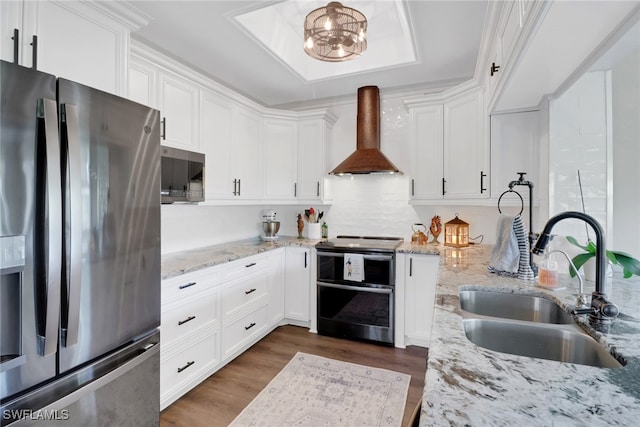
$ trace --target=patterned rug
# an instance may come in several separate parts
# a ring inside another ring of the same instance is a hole
[[[265,426],[278,427],[291,426],[300,427],[401,426],[411,375],[345,362],[299,352],[294,357],[282,370],[238,416],[230,425],[234,427],[247,426]]]

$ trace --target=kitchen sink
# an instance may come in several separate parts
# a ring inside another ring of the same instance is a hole
[[[558,305],[552,301],[544,298],[528,295],[474,290],[469,291],[460,291],[459,297],[462,310],[472,313],[482,315],[516,320],[545,323],[560,324],[575,324],[573,316],[565,311]]]
[[[618,368],[623,367],[608,351],[595,340],[574,326],[549,325],[509,321],[498,319],[465,318],[463,322],[465,334],[470,341],[481,347],[499,352],[569,363],[586,365],[605,368]]]

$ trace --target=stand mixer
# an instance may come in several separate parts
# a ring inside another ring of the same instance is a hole
[[[263,220],[262,225],[263,233],[261,237],[263,241],[273,241],[278,239],[277,233],[278,233],[280,226],[280,222],[276,220],[276,214],[275,210],[271,209],[266,209],[262,211],[262,216]]]

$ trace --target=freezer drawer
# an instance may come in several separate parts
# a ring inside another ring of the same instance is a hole
[[[157,331],[148,337],[126,347],[117,352],[75,372],[3,406],[2,411],[2,425],[18,426],[59,427],[100,425],[125,427],[152,426],[159,426],[160,360],[160,333]]]

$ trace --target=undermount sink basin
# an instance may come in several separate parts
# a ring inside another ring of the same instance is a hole
[[[500,319],[465,318],[463,322],[465,334],[470,341],[481,347],[491,350],[510,354],[571,363],[607,368],[618,368],[623,367],[607,350],[591,337],[580,331],[576,327],[575,331],[569,326],[539,324],[535,323],[513,322]]]
[[[575,322],[572,316],[555,303],[547,299],[529,295],[484,291],[470,290],[472,291],[460,291],[459,297],[462,310],[472,313],[482,315],[516,320],[545,323],[560,324],[574,324]]]

